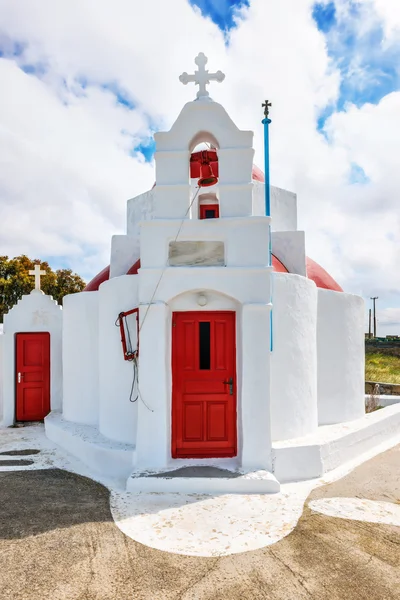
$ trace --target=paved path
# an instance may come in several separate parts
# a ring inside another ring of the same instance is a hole
[[[398,600],[400,596],[400,528],[392,526],[326,516],[312,511],[307,505],[297,526],[291,534],[276,544],[256,551],[219,558],[202,558],[177,555],[148,548],[125,536],[114,524],[109,507],[109,490],[92,480],[57,469],[0,472],[0,598],[6,600],[257,600],[265,599],[282,600],[322,599],[337,600]],[[400,504],[400,483],[399,478],[400,450],[399,446],[367,462],[339,481],[314,490],[307,501],[331,497],[360,498]]]

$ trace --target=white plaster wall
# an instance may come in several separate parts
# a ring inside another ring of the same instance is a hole
[[[162,470],[171,462],[171,366],[170,359],[171,353],[169,345],[171,322],[171,309],[164,303],[151,304],[149,311],[147,306],[140,306],[140,349],[139,360],[140,392],[141,396],[137,405],[138,413],[138,424],[136,444],[136,469]]]
[[[215,140],[214,144],[219,148],[251,148],[253,140],[253,131],[240,131],[222,106],[215,102],[196,100],[185,105],[169,132],[157,132],[154,136],[158,151],[180,151],[188,149],[191,151],[194,146],[204,140],[209,138],[208,131]],[[202,136],[201,132],[206,132]]]
[[[66,296],[63,302],[63,417],[69,421],[83,424],[98,425],[99,404],[98,365],[99,356],[98,347],[98,329],[99,325],[98,310],[99,292],[83,292]]]
[[[302,231],[278,231],[273,232],[271,237],[272,241],[272,252],[282,263],[290,273],[301,275],[307,277],[306,266],[305,241],[305,233]]]
[[[169,242],[176,240],[178,235],[178,241],[223,241],[225,245],[226,267],[266,267],[269,263],[269,230],[270,218],[264,217],[251,217],[239,219],[221,219],[189,220],[184,222],[172,220],[154,220],[142,224],[140,254],[142,268],[164,267],[168,264]]]
[[[111,243],[110,274],[110,279],[118,276],[125,275],[132,266],[140,257],[140,248],[139,237],[124,235],[113,235]]]
[[[138,306],[138,275],[126,275],[104,282],[99,289],[99,429],[102,434],[111,439],[123,443],[134,444],[136,439],[137,417],[137,402],[131,402],[129,398],[133,379],[133,363],[124,360],[119,327],[114,324],[120,312],[126,312]],[[131,335],[135,336],[135,330],[131,326]]]
[[[156,151],[154,156],[156,167],[156,180],[159,185],[180,184],[189,182],[190,174],[190,167],[189,163],[190,157],[190,153],[186,144],[183,150],[178,150]]]
[[[34,290],[30,294],[22,297],[9,313],[4,316],[3,363],[3,424],[8,426],[14,424],[15,412],[15,333],[34,332],[50,332],[50,400],[51,410],[60,410],[62,405],[62,308],[52,298],[39,291]]]
[[[127,234],[132,237],[139,239],[140,228],[139,225],[141,221],[152,219],[155,190],[153,189],[127,201]]]
[[[213,290],[221,294],[234,298],[241,303],[247,303],[262,304],[270,302],[271,294],[271,281],[270,274],[273,267],[257,268],[191,267],[171,267],[167,269],[147,269],[141,268],[139,272],[140,283],[139,292],[139,304],[147,304],[151,301],[168,303],[171,298],[193,290]]]
[[[365,390],[364,303],[362,297],[323,289],[318,289],[318,334],[317,341],[318,363],[318,414],[319,424],[330,424],[353,420],[362,417],[365,412]]]
[[[271,186],[270,191],[271,214],[272,218],[271,227],[273,231],[297,231],[297,197],[295,193],[273,186]],[[263,182],[253,181],[253,215],[265,215],[265,185]]]
[[[318,424],[317,405],[317,309],[318,292],[314,282],[298,275],[273,273],[273,351],[271,361],[271,405],[272,437],[273,441],[298,437],[315,432]]]
[[[240,435],[242,439],[242,448],[241,465],[244,470],[248,471],[262,469],[272,471],[271,442],[272,430],[271,395],[269,383],[271,371],[270,334],[270,304],[256,304],[248,303],[243,305],[242,312],[242,375],[241,406],[242,418]]]

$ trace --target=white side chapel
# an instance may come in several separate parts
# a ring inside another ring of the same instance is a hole
[[[127,234],[112,237],[110,265],[91,281],[84,292],[65,297],[62,313],[62,336],[52,333],[51,348],[60,353],[49,368],[61,361],[61,350],[56,341],[62,337],[62,373],[51,379],[51,413],[44,419],[48,436],[100,473],[125,477],[128,489],[158,491],[163,481],[171,482],[165,489],[219,490],[278,491],[280,479],[290,478],[291,463],[286,454],[277,462],[273,445],[318,433],[320,426],[358,419],[364,415],[364,310],[362,298],[345,293],[321,267],[306,257],[304,232],[297,230],[297,199],[294,193],[271,187],[271,217],[265,214],[265,184],[262,172],[254,166],[253,131],[240,131],[222,106],[211,99],[206,86],[212,81],[222,82],[224,75],[206,70],[207,58],[199,53],[195,75],[182,74],[181,83],[195,82],[199,88],[195,101],[186,103],[170,131],[155,133],[156,186],[127,202]],[[33,313],[26,298],[5,317],[5,336],[12,345],[22,305]],[[307,476],[310,469],[310,455],[298,453],[297,474]],[[184,469],[195,466],[213,469],[200,479]],[[15,420],[15,412],[5,409],[7,425]],[[5,406],[15,403],[10,391],[4,397]],[[15,382],[14,370],[3,377]],[[37,331],[50,331],[39,321]],[[55,393],[62,379],[62,394]],[[30,331],[26,322],[21,330]]]

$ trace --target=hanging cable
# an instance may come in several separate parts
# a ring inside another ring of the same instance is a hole
[[[129,398],[130,402],[135,403],[138,399],[139,394],[138,387],[138,372],[137,357],[136,357],[131,361],[133,366],[133,376],[131,389]],[[137,388],[136,397],[132,400],[133,396],[135,387],[135,383],[137,383]]]
[[[166,269],[168,266],[168,258],[164,267],[161,274],[153,293],[150,302],[147,307],[143,320],[140,326],[139,325],[138,336],[140,333],[146,320],[150,307],[152,304],[161,281]],[[189,212],[193,204],[194,203],[201,188],[198,186],[197,190],[181,222],[174,240],[176,242],[178,238],[184,223]],[[139,384],[138,371],[137,374],[137,388],[137,395],[149,411],[154,412],[154,409],[148,406],[143,397],[141,393]],[[136,357],[135,360],[136,363]]]
[[[145,401],[140,391],[139,383],[138,358],[138,350],[133,350],[130,331],[126,313],[121,312],[115,322],[116,326],[126,331],[126,342],[125,359],[133,363],[133,378],[129,397],[129,401],[133,403],[137,401],[139,397],[149,411],[154,412],[154,411]],[[148,314],[150,307],[152,304],[163,276],[168,265],[168,258],[165,266],[164,266],[153,293],[150,302],[147,307],[143,320],[138,330],[138,339],[139,341],[139,336]],[[201,187],[199,186],[181,222],[174,240],[176,243],[186,218],[192,206],[196,199]],[[133,400],[135,385],[136,383],[137,391],[136,396]]]
[[[141,331],[144,324],[151,305],[152,305],[155,296],[163,276],[168,265],[169,259],[167,259],[166,263],[163,268],[162,272],[155,288],[149,304],[148,305],[142,322],[139,328],[139,335]],[[178,231],[174,240],[175,243],[178,238],[184,223],[189,212],[201,188],[202,187],[198,186],[197,190],[180,224]]]
[[[138,383],[138,365],[137,361],[138,355],[138,351],[133,349],[130,330],[126,314],[122,312],[119,315],[115,323],[117,327],[121,328],[121,323],[127,335],[127,339],[125,355],[125,359],[132,363],[133,367],[133,376],[129,399],[130,402],[135,403],[138,399],[139,394]],[[135,384],[137,389],[136,397],[133,399]]]

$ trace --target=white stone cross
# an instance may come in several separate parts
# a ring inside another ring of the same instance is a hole
[[[29,275],[34,276],[35,276],[35,290],[39,290],[41,289],[40,284],[40,279],[42,275],[46,275],[46,271],[40,269],[40,265],[39,264],[35,264],[34,270],[29,270]]]
[[[197,85],[199,85],[199,90],[197,93],[197,99],[210,96],[205,86],[212,81],[222,82],[225,78],[225,74],[220,71],[213,73],[209,73],[209,71],[205,69],[208,60],[204,53],[199,53],[194,62],[198,65],[198,69],[192,76],[185,72],[180,75],[179,80],[185,85],[190,82],[193,82]]]

